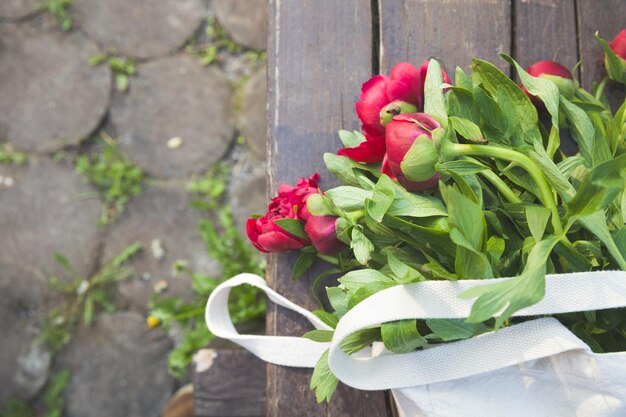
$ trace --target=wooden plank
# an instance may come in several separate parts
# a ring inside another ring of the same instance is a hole
[[[194,356],[194,417],[260,417],[265,416],[267,403],[266,398],[266,367],[265,363],[250,353],[242,349],[203,349]]]
[[[497,56],[499,52],[510,52],[511,40],[511,5],[509,0],[380,0],[381,44],[380,48],[381,72],[388,72],[393,65],[402,61],[407,61],[419,66],[426,58],[435,57],[440,59],[447,72],[452,76],[457,65],[466,69],[472,58],[477,57],[488,60],[508,72],[508,65]]]
[[[556,61],[568,68],[573,68],[578,60],[578,51],[576,31],[576,19],[575,0],[515,0],[514,7],[514,28],[513,51],[515,59],[525,68],[538,61],[545,60],[551,60]]]
[[[597,30],[603,38],[610,42],[618,32],[626,26],[626,1],[622,0],[577,0],[578,31],[579,37],[579,55],[582,60],[581,73],[581,82],[584,88],[590,89],[594,83],[599,81],[607,75],[603,62],[604,53],[593,35]],[[616,83],[611,83],[606,91],[614,108],[621,103],[624,98],[622,86]]]
[[[372,60],[371,0],[269,0],[268,83],[268,123],[269,194],[273,196],[279,183],[293,184],[299,178],[319,171],[322,177],[321,187],[328,188],[334,183],[324,168],[322,156],[326,152],[334,152],[341,147],[335,132],[341,128],[359,128],[353,103],[358,99],[361,84],[371,76]],[[386,416],[384,393],[365,393],[343,387],[335,394],[330,405],[316,403],[314,395],[309,388],[310,370],[283,368],[269,365],[267,370],[268,416],[274,417],[307,416]],[[308,275],[295,282],[290,281],[290,273],[297,254],[273,255],[269,258],[267,279],[270,285],[285,296],[309,309],[317,308],[309,295],[312,275]],[[304,319],[269,305],[267,317],[267,334],[301,335],[311,327]]]

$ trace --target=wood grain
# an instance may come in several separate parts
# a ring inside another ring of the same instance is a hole
[[[581,73],[581,82],[584,88],[590,89],[594,83],[599,81],[607,75],[603,64],[604,54],[601,47],[594,37],[596,30],[605,39],[610,42],[620,30],[626,27],[626,0],[577,0],[577,7],[579,43],[579,54],[582,60]],[[624,101],[624,87],[616,83],[609,83],[607,90],[607,94],[614,109]]]
[[[318,171],[322,177],[321,187],[328,188],[334,184],[324,167],[322,157],[324,152],[334,152],[341,147],[335,132],[341,128],[358,128],[358,121],[354,108],[362,83],[371,76],[372,58],[371,2],[367,0],[304,0],[300,1],[270,0],[268,12],[269,19],[268,68],[268,128],[269,194],[273,196],[279,183],[295,183],[298,178]],[[384,393],[360,392],[343,387],[335,394],[330,405],[316,403],[314,393],[309,390],[310,370],[283,368],[269,365],[267,373],[268,417],[386,416]],[[267,280],[271,286],[286,297],[309,309],[317,308],[309,295],[311,274],[295,282],[289,278],[297,253],[288,255],[272,255],[269,259]],[[267,316],[267,334],[301,335],[311,327],[301,318],[270,305]]]
[[[250,353],[242,349],[204,349],[197,354],[194,361],[194,416],[199,417],[260,417],[265,416],[266,408],[266,367],[265,363]]]
[[[438,58],[451,76],[457,65],[466,69],[473,57],[480,57],[496,64],[503,69],[508,69],[508,65],[497,56],[499,52],[510,52],[511,40],[511,4],[509,0],[380,0],[381,44],[380,42],[381,72],[388,72],[394,64],[405,60],[417,66],[430,57]]]
[[[566,67],[571,69],[576,65],[578,58],[575,0],[515,0],[514,7],[514,29],[513,50],[515,59],[525,68],[538,61],[545,60],[557,61]]]

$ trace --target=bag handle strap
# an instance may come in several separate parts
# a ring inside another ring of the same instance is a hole
[[[228,309],[228,299],[231,288],[245,284],[259,288],[276,304],[298,313],[308,319],[315,328],[325,330],[333,330],[329,326],[322,322],[317,316],[287,299],[268,287],[264,279],[254,274],[244,273],[236,276],[220,284],[211,294],[207,303],[205,314],[206,322],[210,331],[216,336],[230,340],[240,345],[264,361],[279,365],[294,367],[314,367],[321,356],[329,347],[331,343],[319,343],[308,339],[297,337],[253,335],[242,335],[238,333],[233,324]]]
[[[374,357],[347,355],[340,348],[341,340],[356,331],[390,321],[408,319],[445,318],[467,318],[473,301],[459,299],[457,294],[477,285],[484,285],[500,282],[506,278],[484,280],[442,281],[430,281],[389,288],[373,295],[357,305],[339,321],[331,343],[317,343],[303,338],[240,335],[235,331],[228,314],[226,290],[242,283],[254,285],[266,292],[272,301],[304,315],[318,328],[330,329],[312,314],[271,290],[260,277],[244,273],[219,285],[208,300],[206,317],[209,329],[218,336],[227,338],[241,345],[268,362],[286,366],[313,367],[324,351],[330,347],[329,364],[332,371],[343,383],[364,390],[375,390],[415,386],[458,379],[573,350],[589,350],[588,346],[553,318],[538,319],[472,338],[402,355],[385,354]],[[626,271],[596,271],[592,272],[550,275],[546,276],[546,295],[541,302],[517,312],[515,316],[525,316],[622,307],[626,305]]]

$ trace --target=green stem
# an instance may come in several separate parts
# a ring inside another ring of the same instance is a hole
[[[500,159],[515,163],[527,172],[538,186],[538,193],[541,200],[546,207],[552,211],[552,223],[555,234],[560,235],[563,231],[555,199],[551,188],[541,170],[532,160],[522,153],[508,149],[494,146],[484,145],[456,144],[452,143],[441,150],[450,158],[461,155],[472,156],[480,156]]]
[[[317,257],[320,259],[324,260],[324,261],[334,265],[339,265],[339,262],[337,258],[332,256],[325,255],[318,253],[317,252]]]
[[[185,312],[178,315],[172,316],[171,319],[172,321],[176,320],[177,321],[185,318],[197,316],[202,314],[205,312],[205,308],[199,308],[201,309],[196,309]]]
[[[486,170],[479,173],[486,179],[493,185],[494,185],[499,192],[511,203],[518,204],[523,202],[500,177],[491,170]]]

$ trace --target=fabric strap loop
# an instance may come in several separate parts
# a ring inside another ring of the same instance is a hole
[[[271,300],[304,316],[318,329],[330,329],[313,314],[289,301],[268,287],[263,279],[251,274],[241,274],[219,285],[209,298],[206,311],[207,325],[214,334],[236,342],[264,360],[279,365],[303,367],[313,367],[325,350],[330,348],[329,364],[332,371],[343,383],[364,390],[375,390],[400,388],[453,380],[479,374],[573,350],[589,351],[588,346],[552,317],[537,319],[465,340],[441,345],[402,355],[385,352],[379,356],[347,355],[340,348],[341,341],[356,331],[386,322],[407,319],[448,318],[464,318],[469,315],[473,301],[458,299],[460,293],[474,286],[492,284],[509,278],[483,280],[441,281],[429,281],[389,288],[373,295],[354,307],[339,321],[331,343],[320,343],[297,337],[239,335],[230,321],[227,302],[230,288],[244,283],[256,286],[265,292]],[[533,316],[622,307],[626,306],[626,271],[597,271],[592,272],[546,275],[546,295],[541,302],[517,312],[514,316]]]

